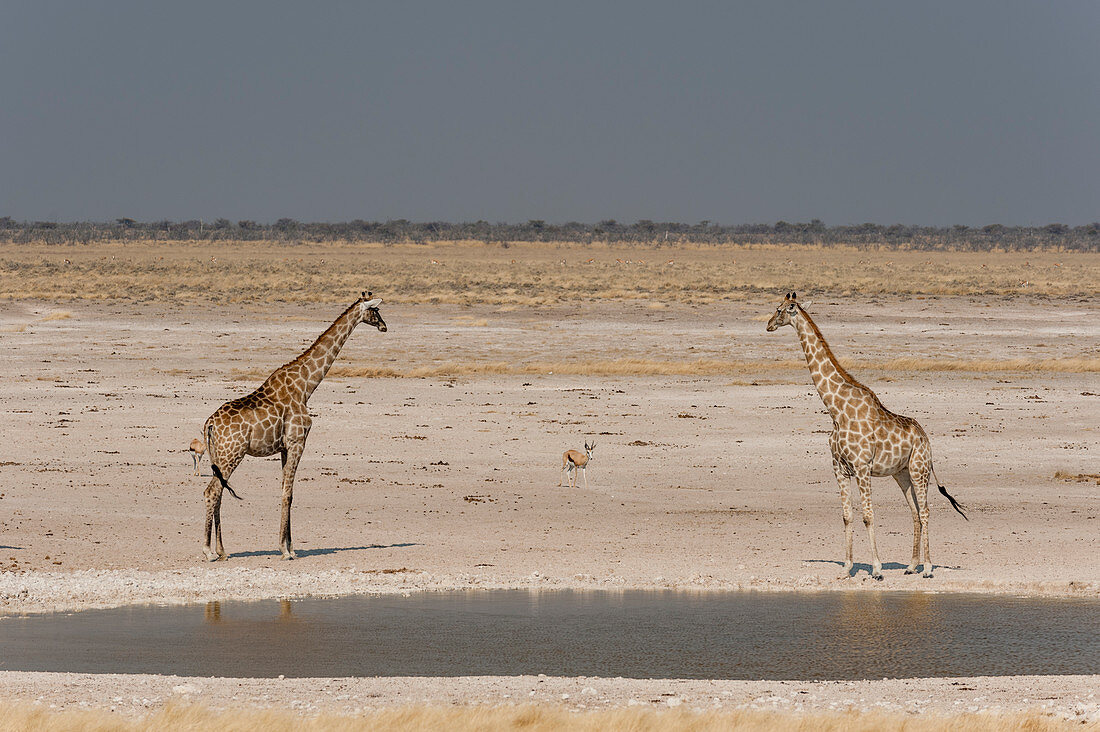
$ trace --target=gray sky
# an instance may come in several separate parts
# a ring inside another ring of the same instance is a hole
[[[700,3],[496,2],[61,2],[13,0],[0,9],[0,214],[28,220],[231,218],[271,221],[284,216],[306,221],[376,219],[525,221],[672,220],[735,223],[823,219],[827,223],[986,224],[1088,223],[1100,218],[1100,2],[804,2]]]

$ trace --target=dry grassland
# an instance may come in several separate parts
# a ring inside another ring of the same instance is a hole
[[[37,705],[0,705],[0,730],[115,732],[150,729],[185,732],[214,729],[241,732],[308,732],[366,730],[391,730],[417,732],[429,730],[530,731],[570,729],[577,731],[630,730],[636,732],[707,732],[713,730],[797,730],[809,732],[889,732],[893,730],[909,732],[992,732],[1004,730],[1027,730],[1033,732],[1100,729],[1100,723],[1071,721],[1034,713],[1014,714],[971,714],[948,717],[849,713],[827,713],[796,715],[745,710],[704,712],[673,710],[619,710],[576,712],[551,707],[535,706],[466,708],[422,707],[387,709],[352,717],[331,715],[306,716],[284,711],[213,711],[200,706],[170,705],[137,721],[102,711],[49,711]]]
[[[1060,480],[1068,482],[1075,482],[1079,483],[1090,482],[1094,482],[1100,486],[1100,474],[1088,473],[1074,473],[1061,470],[1057,470],[1053,476],[1055,480]]]
[[[426,245],[245,243],[149,242],[82,245],[0,245],[0,298],[60,301],[71,299],[115,299],[142,302],[346,302],[350,293],[369,288],[393,303],[434,303],[538,306],[570,301],[652,299],[654,308],[665,302],[700,304],[764,294],[771,297],[788,290],[837,294],[926,296],[970,294],[1090,297],[1100,281],[1100,254],[1061,252],[998,253],[882,251],[842,247],[719,246],[677,249],[524,243],[507,247],[474,242]]]
[[[755,375],[780,371],[788,373],[802,371],[807,367],[802,360],[765,361],[759,360],[727,360],[711,359],[657,360],[638,358],[624,358],[607,360],[580,359],[576,360],[519,362],[499,361],[484,362],[468,361],[450,361],[401,369],[382,366],[357,366],[333,365],[328,378],[448,378],[493,375],[629,376],[716,376]],[[939,359],[907,357],[882,360],[843,360],[843,365],[854,373],[935,372],[982,373],[1100,373],[1100,358],[986,359]],[[236,379],[252,381],[265,378],[270,372],[270,368],[234,369]]]
[[[48,313],[35,321],[41,323],[68,319],[72,318],[72,312],[65,310],[56,310]],[[0,332],[5,333],[20,333],[25,332],[29,324],[25,323],[3,328],[0,328]]]

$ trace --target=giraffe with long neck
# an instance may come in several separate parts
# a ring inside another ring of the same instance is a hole
[[[833,421],[830,445],[834,473],[840,490],[846,541],[845,571],[850,574],[853,566],[853,536],[850,482],[854,476],[859,491],[863,520],[868,531],[872,552],[872,578],[882,579],[881,566],[875,538],[870,478],[889,476],[896,480],[911,509],[914,527],[913,556],[904,573],[915,573],[923,552],[923,577],[932,577],[933,566],[930,557],[928,527],[928,483],[934,475],[929,438],[917,420],[887,411],[872,390],[854,379],[839,363],[816,325],[791,291],[785,298],[769,321],[766,330],[770,332],[791,324],[796,330],[815,386]],[[959,504],[937,480],[938,489],[958,512],[966,518]]]
[[[311,426],[307,402],[327,373],[356,326],[363,322],[384,332],[388,329],[378,310],[381,299],[372,299],[369,292],[345,310],[321,336],[297,358],[274,371],[261,386],[249,395],[225,403],[206,420],[203,433],[214,476],[204,491],[206,511],[203,553],[208,560],[223,560],[228,557],[223,549],[220,512],[223,488],[239,499],[228,483],[228,478],[246,456],[266,457],[279,453],[282,461],[282,510],[280,546],[283,559],[295,559],[291,535],[291,508],[295,475]],[[211,545],[212,527],[216,536],[216,553]]]

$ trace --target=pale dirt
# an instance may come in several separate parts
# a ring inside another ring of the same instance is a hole
[[[683,708],[701,711],[713,709],[747,709],[798,713],[850,711],[951,716],[971,712],[1003,713],[1033,711],[1083,722],[1100,722],[1100,690],[1094,676],[1041,676],[898,679],[866,681],[815,681],[646,680],[590,677],[559,678],[538,676],[425,678],[417,677],[315,678],[301,679],[203,678],[150,675],[77,674],[0,672],[0,699],[30,700],[55,709],[105,708],[129,716],[140,716],[169,702],[201,704],[214,709],[291,709],[307,714],[323,712],[350,715],[384,707],[429,705],[458,706],[540,704],[579,710],[594,710],[620,707]]]
[[[23,301],[0,303],[0,563],[0,614],[153,602],[180,602],[471,587],[850,589],[908,589],[1100,596],[1100,488],[1094,480],[1064,481],[1053,474],[1100,474],[1100,377],[1095,373],[856,373],[891,409],[917,418],[931,435],[937,475],[970,511],[967,523],[937,493],[932,496],[931,543],[936,577],[903,576],[911,551],[912,519],[893,480],[875,480],[875,512],[886,581],[869,580],[866,532],[857,520],[855,578],[841,578],[843,530],[826,441],[830,422],[805,370],[769,369],[767,363],[801,357],[794,331],[764,332],[764,321],[775,304],[762,301],[702,306],[587,305],[544,310],[383,305],[390,332],[356,331],[337,364],[405,369],[441,361],[503,361],[624,358],[760,360],[759,374],[697,377],[490,376],[452,379],[327,378],[309,402],[316,419],[295,483],[294,534],[299,561],[283,562],[276,551],[279,510],[279,460],[247,459],[230,480],[244,501],[224,500],[223,517],[228,563],[201,563],[202,490],[209,478],[192,476],[187,444],[218,404],[254,389],[263,377],[240,378],[241,370],[268,371],[293,358],[331,322],[341,308],[64,303],[73,317],[43,321],[53,303]],[[972,359],[1100,357],[1100,306],[1083,299],[923,298],[863,301],[824,299],[811,310],[840,358],[883,360],[907,356]],[[389,704],[424,699],[500,701],[505,688],[527,695],[529,679],[381,681],[338,680]],[[20,697],[42,694],[61,704],[104,698],[104,683],[128,700],[145,683],[162,690],[176,682],[160,677],[86,677],[5,673],[2,688]],[[965,704],[1020,703],[1018,690],[1044,684],[1056,703],[1077,704],[1097,678],[983,681]],[[866,699],[904,705],[924,695],[939,698],[943,680],[869,682]],[[585,488],[558,488],[560,454],[589,438],[598,443]],[[608,699],[644,701],[658,682],[623,682]],[[713,682],[745,703],[775,682]],[[239,681],[288,704],[296,697],[265,681]],[[842,704],[826,685],[792,684]],[[238,680],[209,681],[227,701]],[[291,685],[306,690],[338,682],[309,679]],[[705,690],[712,682],[667,682]]]

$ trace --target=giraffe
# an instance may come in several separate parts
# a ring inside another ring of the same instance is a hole
[[[792,325],[798,334],[813,381],[833,421],[830,445],[834,473],[840,490],[846,539],[845,573],[850,574],[853,566],[852,504],[849,489],[851,477],[855,477],[860,496],[864,524],[868,531],[873,557],[872,578],[882,580],[881,565],[875,539],[870,477],[894,477],[911,509],[914,527],[913,556],[904,573],[915,574],[923,550],[923,577],[931,577],[933,569],[929,551],[927,490],[930,477],[934,477],[929,437],[915,419],[892,413],[883,406],[872,390],[857,381],[839,364],[817,326],[797,300],[797,294],[790,291],[769,320],[766,331],[772,332],[785,325]],[[953,508],[966,518],[961,506],[936,479],[937,488],[950,502]]]
[[[203,553],[211,561],[228,559],[222,544],[220,513],[223,488],[240,501],[227,480],[246,455],[264,457],[280,453],[282,460],[282,507],[280,549],[284,559],[294,559],[296,555],[292,547],[290,519],[294,476],[312,424],[306,403],[337,357],[342,347],[357,325],[365,323],[385,332],[388,328],[377,310],[382,298],[372,299],[372,293],[366,293],[345,310],[321,336],[296,359],[275,370],[261,386],[251,394],[225,403],[206,420],[203,431],[214,477],[204,491],[206,512]],[[211,547],[211,525],[216,532],[216,554]]]

